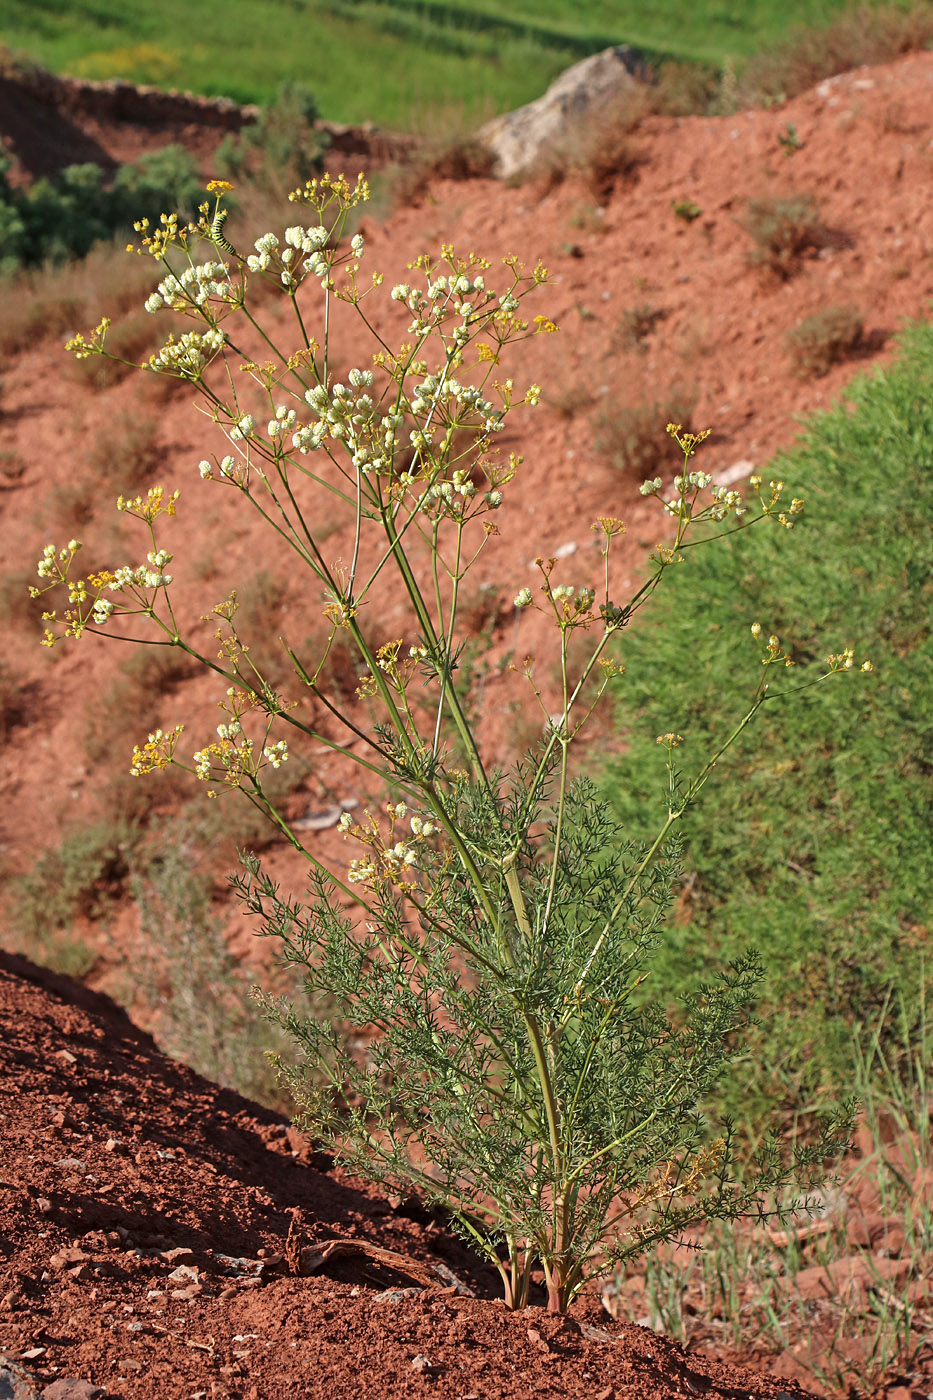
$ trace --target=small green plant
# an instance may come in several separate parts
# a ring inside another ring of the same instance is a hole
[[[689,224],[702,216],[702,208],[692,200],[688,199],[672,200],[672,207],[675,217]]]
[[[786,280],[798,271],[804,254],[825,245],[826,231],[820,220],[818,200],[808,194],[750,200],[740,224],[752,239],[754,246],[748,256],[749,264],[780,280]]]
[[[864,322],[857,307],[848,304],[827,308],[806,318],[786,334],[786,342],[794,371],[802,377],[825,375],[834,365],[843,361],[859,348],[864,334]]]
[[[799,137],[794,124],[790,122],[783,131],[778,133],[777,139],[779,144],[787,156],[791,155],[796,151],[802,148],[803,144]]]
[[[634,480],[672,471],[677,463],[677,444],[664,426],[669,423],[682,424],[690,422],[695,406],[695,395],[685,390],[679,390],[662,400],[644,400],[634,403],[600,409],[593,417],[595,451],[619,471]]]
[[[563,1313],[588,1279],[648,1251],[695,1221],[761,1215],[760,1192],[812,1180],[842,1126],[839,1120],[790,1157],[770,1138],[743,1184],[732,1176],[733,1129],[707,1123],[702,1105],[736,1053],[762,971],[751,951],[687,996],[676,1021],[638,995],[679,876],[678,829],[722,757],[760,712],[857,665],[849,647],[799,680],[779,639],[754,624],[756,681],[704,763],[683,774],[674,732],[658,738],[667,765],[665,816],[648,842],[629,841],[585,779],[571,780],[571,753],[602,693],[623,673],[613,646],[671,570],[715,538],[761,525],[791,529],[804,504],[755,478],[748,501],[691,466],[704,436],[668,425],[680,465],[663,508],[672,538],[654,552],[648,577],[622,602],[610,592],[610,553],[624,523],[606,514],[593,523],[603,560],[594,583],[561,579],[554,559],[539,558],[536,583],[514,596],[516,615],[538,608],[554,636],[556,693],[546,693],[530,660],[519,669],[529,712],[541,715],[538,743],[499,772],[483,756],[472,720],[462,622],[474,611],[466,578],[497,535],[495,520],[522,460],[495,447],[510,413],[539,403],[540,387],[501,376],[514,343],[557,329],[545,314],[523,320],[524,302],[548,277],[506,257],[502,284],[479,256],[420,256],[388,296],[371,363],[334,380],[329,339],[335,302],[371,327],[382,276],[364,277],[365,237],[342,234],[367,185],[324,176],[293,193],[310,218],[239,253],[223,236],[223,181],[193,228],[169,218],[144,242],[161,276],[149,309],[182,318],[149,370],[186,379],[203,398],[224,443],[197,468],[205,489],[230,491],[262,517],[318,601],[331,643],[315,652],[288,641],[291,676],[274,684],[258,665],[233,592],[212,607],[218,636],[206,645],[180,627],[174,607],[169,534],[180,490],[160,485],[118,504],[145,532],[146,562],[97,567],[78,577],[79,541],[47,546],[38,567],[41,594],[63,590],[62,611],[48,609],[45,643],[118,630],[193,658],[219,678],[223,724],[186,758],[181,725],[154,730],[134,748],[132,771],[140,777],[176,766],[200,779],[216,799],[238,790],[308,862],[311,897],[284,895],[252,854],[233,883],[246,909],[300,976],[312,1007],[330,998],[334,1014],[312,1015],[273,996],[262,1004],[299,1052],[298,1064],[279,1063],[304,1124],[356,1172],[439,1203],[499,1272],[508,1307],[526,1304],[534,1269],[544,1269],[550,1309]],[[344,874],[325,868],[271,788],[294,743],[340,750],[335,727],[354,742],[345,757],[383,795],[339,827],[355,851]],[[241,350],[255,281],[273,288],[291,315],[289,333],[265,334],[260,365]],[[356,530],[332,562],[312,525],[328,497],[351,507]],[[342,637],[358,662],[355,704],[337,702],[328,684],[329,645]],[[79,357],[106,354],[106,321],[70,345]],[[640,488],[659,497],[660,475]]]

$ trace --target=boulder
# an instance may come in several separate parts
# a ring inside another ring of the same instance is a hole
[[[590,56],[561,73],[542,97],[520,108],[493,119],[479,130],[478,138],[494,155],[496,176],[506,179],[533,169],[554,145],[565,139],[574,126],[594,120],[599,112],[637,84],[644,65],[637,53],[627,46],[618,45]]]

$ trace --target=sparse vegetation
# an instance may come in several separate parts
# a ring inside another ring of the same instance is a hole
[[[810,26],[808,14],[801,16],[801,21],[783,41],[763,49],[749,60],[742,73],[741,88],[743,101],[749,105],[786,100],[814,86],[823,79],[866,65],[888,63],[906,53],[929,48],[933,42],[933,15],[928,3],[889,3],[848,5],[826,25]]]
[[[708,1344],[737,1349],[754,1345],[775,1354],[791,1349],[829,1395],[882,1397],[889,1386],[911,1375],[926,1375],[920,1353],[929,1354],[930,1293],[933,1288],[933,1212],[928,1186],[933,1165],[930,1144],[930,1028],[895,1002],[871,1030],[867,1045],[853,1039],[850,1056],[861,1108],[856,1161],[848,1163],[838,1182],[825,1192],[815,1215],[799,1217],[788,1229],[767,1232],[708,1230],[703,1236],[702,1249],[688,1256],[661,1251],[648,1262],[640,1305],[647,1304],[650,1323],[687,1346]],[[881,1046],[901,1039],[902,1054],[889,1058]]]
[[[14,277],[0,278],[0,354],[8,355],[28,349],[45,340],[56,338],[64,340],[80,326],[88,323],[105,299],[114,315],[138,307],[151,287],[151,271],[142,261],[118,256],[114,245],[96,246],[83,260],[31,271],[24,271]]]
[[[666,429],[668,422],[689,426],[695,407],[695,395],[687,389],[673,391],[663,400],[646,400],[598,410],[593,417],[595,451],[630,480],[637,482],[657,475],[670,476],[677,465],[678,454]]]
[[[804,255],[823,246],[826,240],[826,231],[820,219],[819,203],[813,195],[803,193],[791,195],[748,200],[745,214],[738,222],[749,235],[754,245],[748,255],[748,264],[780,280],[785,280],[797,273]]]
[[[864,334],[864,322],[857,307],[849,304],[829,307],[806,318],[787,333],[786,342],[794,370],[802,377],[823,376],[835,365],[843,361],[859,348]]]
[[[37,962],[75,977],[86,975],[98,957],[86,940],[73,930],[78,917],[96,924],[104,921],[116,900],[123,895],[129,870],[128,857],[136,835],[128,828],[121,829],[110,823],[76,827],[65,833],[59,846],[47,849],[38,856],[31,870],[12,881],[9,935],[12,946]]]
[[[244,126],[237,135],[228,135],[216,150],[214,163],[217,173],[236,184],[245,178],[255,187],[275,199],[284,200],[290,190],[321,171],[328,138],[316,125],[318,110],[314,95],[303,84],[288,80],[281,84],[272,104],[261,109],[257,120]]]
[[[648,302],[643,302],[627,310],[623,313],[612,334],[610,341],[610,349],[643,352],[647,349],[646,343],[658,324],[666,317],[667,311]]]
[[[177,829],[164,828],[160,839],[151,843],[146,857],[135,867],[129,885],[140,916],[135,945],[122,955],[123,971],[112,978],[119,998],[135,1009],[141,1001],[161,1048],[208,1078],[269,1106],[287,1112],[293,1106],[268,1058],[268,1052],[285,1050],[284,1037],[261,1016],[249,992],[254,979],[229,950],[224,937],[223,921],[213,909],[213,880],[198,870],[203,861],[190,834],[179,836]]]

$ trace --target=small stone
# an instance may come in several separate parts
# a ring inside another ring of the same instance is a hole
[[[169,1280],[176,1282],[189,1284],[198,1280],[198,1269],[187,1264],[181,1264],[172,1271],[168,1276]]]
[[[38,1400],[38,1392],[31,1378],[24,1370],[10,1362],[0,1363],[0,1400]]]
[[[192,1284],[188,1288],[172,1290],[171,1297],[176,1300],[183,1301],[189,1301],[202,1293],[204,1288],[199,1284]]]
[[[408,1299],[420,1296],[424,1290],[420,1288],[412,1287],[401,1289],[387,1289],[373,1296],[372,1302],[383,1302],[395,1305],[400,1304]]]
[[[237,1296],[238,1289],[232,1286],[229,1286],[221,1290],[218,1296],[220,1301],[227,1301]]]
[[[129,1358],[125,1358],[118,1361],[118,1365],[120,1369],[138,1372],[142,1371],[142,1363],[137,1360]]]
[[[114,1154],[123,1154],[126,1150],[125,1146],[118,1138],[108,1138],[104,1144],[104,1150],[109,1153]]]
[[[87,1170],[86,1163],[79,1159],[66,1157],[58,1160],[54,1163],[55,1167],[61,1170],[69,1172],[73,1174],[83,1175]]]
[[[40,1214],[47,1214],[51,1212],[52,1208],[51,1202],[47,1198],[39,1197],[36,1201],[36,1208]]]
[[[195,1256],[191,1249],[183,1247],[176,1247],[161,1252],[160,1256],[162,1260],[175,1266],[188,1265],[194,1264]]]
[[[66,1065],[73,1065],[77,1063],[77,1057],[66,1049],[62,1049],[55,1053],[54,1057]]]
[[[20,1353],[18,1359],[31,1361],[35,1360],[46,1354],[47,1348],[41,1346],[37,1346],[28,1349]]]
[[[101,1387],[83,1379],[71,1378],[62,1378],[55,1381],[41,1392],[42,1400],[94,1400],[105,1395],[105,1390]]]
[[[50,1258],[49,1263],[54,1270],[61,1271],[85,1263],[89,1258],[88,1254],[79,1248],[72,1247],[64,1249]]]
[[[433,1368],[428,1358],[420,1354],[414,1357],[411,1363],[412,1369],[418,1373],[429,1373]]]

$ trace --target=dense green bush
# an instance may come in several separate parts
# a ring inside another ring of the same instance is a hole
[[[96,243],[111,239],[116,232],[131,229],[134,221],[144,216],[157,225],[161,212],[176,208],[191,217],[204,194],[193,158],[181,146],[169,146],[141,157],[137,163],[120,166],[111,181],[101,167],[92,163],[70,166],[54,176],[40,178],[28,187],[13,187],[8,178],[11,160],[0,153],[0,272],[85,256]]]
[[[626,757],[611,766],[604,787],[633,839],[652,830],[666,802],[666,773],[654,736],[675,729],[688,740],[678,754],[688,773],[739,714],[732,697],[744,677],[753,690],[759,662],[748,629],[756,619],[791,644],[801,662],[828,645],[868,648],[877,672],[868,684],[830,687],[765,711],[717,767],[701,802],[685,822],[689,866],[680,919],[668,927],[651,984],[674,1001],[692,982],[751,946],[762,955],[767,970],[760,1026],[732,1096],[745,1118],[778,1090],[799,1107],[816,1095],[851,1089],[851,1027],[873,1024],[891,984],[916,1008],[928,935],[928,875],[933,863],[930,822],[933,652],[929,625],[933,570],[929,525],[933,507],[933,328],[923,325],[903,336],[899,361],[849,386],[845,403],[812,421],[798,446],[770,469],[808,503],[790,564],[782,531],[736,534],[729,549],[694,552],[675,574],[674,583],[646,626],[629,636],[627,679],[618,716],[629,737]],[[785,580],[778,594],[769,580]]]

